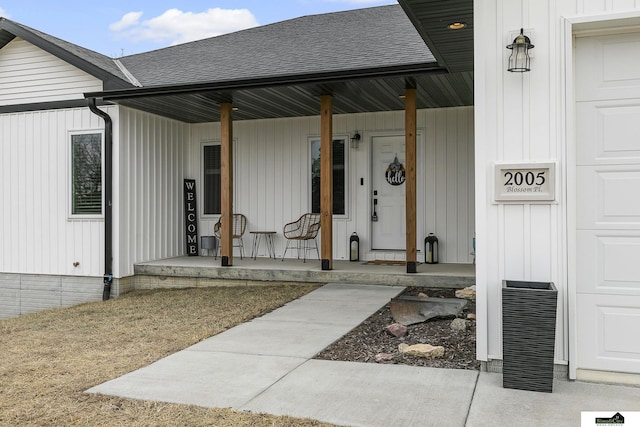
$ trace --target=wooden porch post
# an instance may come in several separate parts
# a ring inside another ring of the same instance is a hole
[[[407,273],[416,273],[417,259],[417,250],[416,246],[417,236],[417,230],[416,189],[417,185],[416,170],[416,159],[417,155],[416,138],[417,129],[416,94],[416,88],[407,88],[405,91],[405,119],[406,181],[406,263]]]
[[[232,104],[227,102],[222,102],[220,111],[221,133],[221,214],[222,219],[221,224],[221,262],[222,266],[233,266],[233,261],[232,217],[233,213],[233,182],[232,119]]]
[[[323,95],[321,98],[321,148],[320,155],[321,163],[320,167],[321,197],[321,256],[322,270],[332,270],[332,219],[333,197],[333,190],[332,133],[332,95]]]

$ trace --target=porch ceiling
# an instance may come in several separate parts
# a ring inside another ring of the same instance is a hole
[[[283,85],[268,85],[264,87],[231,89],[203,88],[192,89],[183,93],[142,93],[132,97],[124,93],[117,95],[102,94],[105,100],[189,123],[217,121],[220,115],[220,102],[230,101],[237,110],[233,113],[234,120],[291,117],[319,115],[320,94],[330,94],[334,95],[333,108],[334,114],[400,110],[404,109],[404,100],[400,98],[407,86],[418,86],[418,108],[431,108],[473,105],[473,76],[471,72],[449,74],[435,68],[427,74],[324,82],[323,83]]]

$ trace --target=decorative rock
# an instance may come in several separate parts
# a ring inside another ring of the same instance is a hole
[[[451,322],[450,326],[452,330],[459,331],[465,331],[467,328],[467,324],[466,320],[458,318],[456,318]]]
[[[409,345],[403,343],[398,346],[399,351],[403,354],[408,356],[421,357],[429,359],[432,359],[444,356],[444,347],[440,346],[433,346],[429,344],[418,344],[409,346]]]
[[[390,311],[395,322],[408,326],[416,323],[420,323],[435,317],[459,316],[466,305],[468,305],[468,301],[457,298],[423,298],[408,296],[399,296],[391,300],[389,305]]]
[[[380,353],[375,355],[375,361],[378,363],[389,361],[391,361],[392,360],[394,356],[392,354],[384,353]]]
[[[470,320],[475,320],[476,318],[476,314],[474,313],[468,313],[467,315],[467,319]]]
[[[456,290],[455,294],[456,298],[466,299],[468,300],[475,301],[476,299],[476,286],[474,285],[460,290]]]
[[[428,295],[426,293],[420,292],[418,295],[419,298],[428,298]]]
[[[388,325],[386,329],[390,334],[398,338],[400,338],[406,335],[408,330],[406,326],[399,323],[395,323]]]

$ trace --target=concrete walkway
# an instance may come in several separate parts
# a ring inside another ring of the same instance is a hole
[[[466,370],[454,370],[408,366],[313,360],[313,356],[351,330],[402,291],[403,287],[337,284],[330,284],[261,317],[208,339],[141,369],[92,388],[88,392],[138,399],[190,404],[315,419],[339,425],[358,426],[431,426],[545,425],[580,426],[581,411],[603,411],[607,412],[640,411],[640,388],[562,381],[555,381],[553,394],[502,389],[502,375]]]

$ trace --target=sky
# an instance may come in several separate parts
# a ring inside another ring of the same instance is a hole
[[[179,0],[0,0],[0,16],[111,57],[119,57],[153,50],[173,45],[307,15],[393,4],[398,4],[395,0]]]

